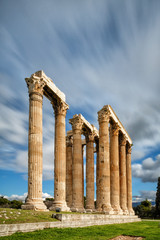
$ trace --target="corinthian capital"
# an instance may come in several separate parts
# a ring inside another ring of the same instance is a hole
[[[132,150],[132,145],[131,144],[127,144],[127,149],[126,147],[127,151],[127,154],[131,154]]]
[[[60,99],[56,99],[51,102],[51,103],[53,107],[55,115],[55,116],[59,114],[66,116],[66,113],[69,108],[69,106],[64,102]]]
[[[68,147],[72,147],[73,143],[73,136],[66,136],[66,146]]]
[[[43,95],[43,89],[45,85],[45,83],[42,78],[32,75],[30,78],[25,78],[26,83],[27,83],[29,94],[35,92],[39,93],[39,94]]]
[[[119,133],[120,128],[118,124],[119,123],[113,123],[111,128],[111,132],[112,136],[117,136]]]
[[[125,146],[126,144],[126,137],[124,135],[120,135],[119,142],[120,142],[120,146]]]
[[[94,142],[94,133],[88,132],[85,134],[86,140],[86,142]]]
[[[69,120],[69,122],[72,126],[73,131],[78,130],[82,131],[82,129],[83,121],[79,115],[74,115],[72,119]]]
[[[109,106],[104,106],[98,113],[98,119],[99,123],[104,122],[104,121],[109,123],[110,119],[110,111],[108,107]]]

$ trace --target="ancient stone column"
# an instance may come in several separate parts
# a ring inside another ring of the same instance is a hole
[[[99,197],[100,195],[98,191],[99,191],[99,185],[98,187],[99,181],[99,140],[96,140],[95,144],[96,142],[96,210],[98,205],[99,207]]]
[[[119,165],[120,173],[120,206],[122,210],[124,215],[126,215],[128,214],[127,205],[127,189],[126,182],[127,184],[126,177],[126,140],[125,136],[121,134],[120,136],[119,143],[119,161],[120,167]]]
[[[83,158],[84,152],[84,146],[86,145],[82,144],[82,203],[84,208],[84,162]]]
[[[72,203],[72,157],[73,159],[72,153],[72,149],[73,141],[72,137],[68,137],[67,135],[66,140],[66,198],[67,206],[70,207],[71,207]]]
[[[111,204],[115,214],[123,214],[123,212],[120,207],[120,190],[119,171],[119,137],[118,139],[119,133],[119,129],[118,124],[114,123],[110,125],[110,155],[111,173]]]
[[[28,194],[25,205],[22,205],[22,209],[32,209],[40,211],[45,211],[46,207],[42,199],[42,162],[43,158],[42,139],[42,112],[43,90],[44,84],[43,80],[39,79],[29,78],[30,79],[26,79],[29,91],[29,122],[28,145]]]
[[[135,214],[132,207],[132,179],[131,164],[131,153],[132,149],[130,144],[127,144],[126,160],[126,166],[127,172],[126,170],[127,180],[127,204],[129,215],[133,215]]]
[[[68,105],[60,100],[56,100],[52,102],[52,103],[55,115],[55,137],[54,164],[54,201],[53,206],[51,206],[50,210],[56,210],[56,208],[60,208],[62,212],[63,211],[69,211],[69,208],[67,207],[66,200],[66,145],[65,126],[65,122],[66,112],[68,108]]]
[[[86,136],[86,211],[90,212],[94,210],[95,209],[94,204],[94,135],[91,133],[87,133]]]
[[[109,115],[108,111],[102,108],[98,113],[99,129],[99,174],[97,188],[98,186],[97,192],[99,196],[97,206],[97,211],[104,211],[109,214],[113,214],[113,211],[110,202],[110,166],[109,147],[109,126],[108,128],[110,118]]]
[[[72,204],[71,211],[80,211],[78,212],[84,211],[83,203],[82,198],[83,191],[82,188],[82,147],[81,134],[83,122],[78,116],[71,119],[70,120],[71,125],[72,123],[73,139],[73,153],[72,172]]]

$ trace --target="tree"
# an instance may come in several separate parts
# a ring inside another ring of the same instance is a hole
[[[160,215],[160,178],[159,176],[157,186],[156,199],[156,215]]]

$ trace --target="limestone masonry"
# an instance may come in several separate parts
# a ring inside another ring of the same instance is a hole
[[[110,215],[135,215],[132,206],[132,186],[131,163],[131,154],[132,140],[110,105],[105,105],[98,113],[99,131],[80,114],[76,114],[69,121],[73,129],[68,131],[66,137],[66,113],[69,108],[65,99],[65,94],[60,91],[55,85],[50,78],[47,77],[43,71],[39,71],[25,79],[28,87],[29,95],[29,121],[28,144],[28,195],[25,204],[21,207],[24,209],[32,209],[40,211],[48,211],[42,199],[42,164],[43,160],[42,125],[42,112],[43,96],[46,96],[50,101],[53,107],[55,115],[55,135],[54,158],[54,202],[50,209],[55,211],[58,207],[63,211],[90,212],[101,212]],[[86,204],[84,209],[84,164],[83,160],[84,154],[84,146],[86,146]],[[96,171],[96,208],[94,202],[94,173]],[[94,157],[96,153],[96,169],[94,167]],[[86,139],[81,139],[83,134]]]

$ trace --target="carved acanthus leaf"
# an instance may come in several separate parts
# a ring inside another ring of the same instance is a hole
[[[119,134],[120,127],[119,127],[118,123],[113,123],[111,129],[112,129],[111,132],[112,136],[115,136]]]
[[[69,120],[69,122],[72,126],[73,131],[76,130],[82,130],[83,122],[83,121],[78,115],[74,115],[74,117],[73,118]]]
[[[72,147],[73,143],[73,136],[66,136],[66,146],[68,147]]]
[[[56,99],[51,102],[51,103],[53,107],[55,115],[55,116],[59,114],[66,115],[67,109],[69,109],[69,106],[64,102],[60,99]]]
[[[131,154],[132,150],[132,145],[131,144],[127,144],[127,153],[130,154]]]
[[[98,113],[98,119],[99,123],[105,121],[109,123],[110,119],[110,112],[108,108],[104,108],[104,106]]]
[[[120,140],[120,146],[125,146],[126,144],[126,137],[124,135],[120,135],[119,142]]]
[[[31,78],[26,78],[25,80],[27,84],[28,88],[29,94],[33,92],[36,92],[42,95],[43,95],[43,89],[45,85],[45,83],[42,78],[31,76]]]

